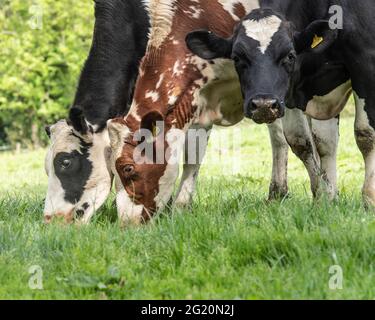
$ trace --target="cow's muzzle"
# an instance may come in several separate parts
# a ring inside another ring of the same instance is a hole
[[[279,99],[273,97],[261,96],[257,96],[252,98],[246,107],[245,113],[246,117],[251,119],[258,124],[271,124],[279,118],[283,117],[285,110],[283,105]]]
[[[57,220],[61,222],[66,224],[70,224],[73,223],[74,219],[74,213],[75,212],[71,211],[67,213],[58,212],[60,213],[58,213],[53,215],[49,214],[44,214],[44,220],[45,224],[49,224],[54,221]]]

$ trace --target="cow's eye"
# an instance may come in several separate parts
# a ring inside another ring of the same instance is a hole
[[[122,170],[123,174],[125,179],[129,179],[133,177],[135,174],[135,169],[134,165],[127,164],[129,165],[125,165]]]
[[[64,159],[61,164],[61,167],[64,169],[66,169],[70,167],[72,163],[72,161],[68,159]]]
[[[248,59],[241,58],[238,56],[233,56],[232,59],[234,62],[235,66],[237,70],[242,70],[250,66],[250,61],[246,60]]]
[[[295,53],[291,52],[287,55],[287,58],[288,62],[294,62],[296,60],[296,56]]]
[[[286,56],[281,62],[281,63],[288,73],[291,73],[293,71],[295,63],[297,57],[295,53],[293,52],[291,52],[286,55]]]

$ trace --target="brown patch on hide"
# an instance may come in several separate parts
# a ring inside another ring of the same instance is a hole
[[[149,112],[155,111],[161,114],[165,122],[165,132],[154,140],[154,149],[163,148],[165,151],[169,147],[164,135],[172,128],[182,129],[189,123],[199,117],[197,106],[193,104],[195,93],[211,80],[203,74],[203,69],[211,68],[214,62],[204,63],[200,66],[195,63],[197,58],[188,49],[185,43],[185,38],[188,33],[200,29],[210,30],[223,37],[231,37],[235,24],[239,21],[234,21],[230,13],[224,10],[222,5],[216,1],[203,1],[183,0],[177,1],[178,5],[173,18],[171,31],[160,47],[149,46],[140,68],[140,75],[137,81],[134,95],[133,106],[137,106],[136,111],[132,109],[125,119],[123,124],[127,126],[132,133],[126,140],[123,147],[121,157],[116,160],[116,169],[127,192],[136,204],[142,204],[148,209],[151,215],[156,209],[155,197],[159,192],[159,181],[166,171],[167,164],[135,164],[133,156],[138,144],[134,139],[134,133],[140,129],[141,121]],[[239,18],[246,14],[244,7],[239,4],[235,4],[235,13]],[[124,168],[128,165],[134,166],[134,176],[128,177],[124,172]],[[158,100],[154,101],[146,97],[146,92],[157,92]],[[202,11],[198,19],[185,11],[192,12],[191,7]],[[143,220],[148,220],[150,216],[146,211],[143,215]],[[165,154],[164,161],[171,155]]]
[[[244,7],[241,3],[235,3],[233,6],[233,11],[236,16],[240,18],[241,17],[245,16],[246,15],[246,11]]]

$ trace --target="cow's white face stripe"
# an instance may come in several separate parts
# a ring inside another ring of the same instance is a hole
[[[274,35],[279,29],[281,25],[282,21],[279,17],[273,15],[259,20],[245,20],[242,24],[245,29],[246,35],[251,38],[259,42],[259,50],[264,54],[271,43]]]

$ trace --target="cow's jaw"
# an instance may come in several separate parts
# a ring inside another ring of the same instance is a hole
[[[44,219],[47,224],[55,217],[60,217],[64,218],[67,222],[71,222],[74,211],[75,205],[65,200],[65,192],[58,178],[54,174],[49,177],[48,189],[45,201],[44,212]]]
[[[135,204],[123,187],[118,192],[117,190],[116,201],[117,209],[119,218],[123,226],[131,224],[132,225],[137,225],[141,223],[144,210],[145,210],[144,206]]]

